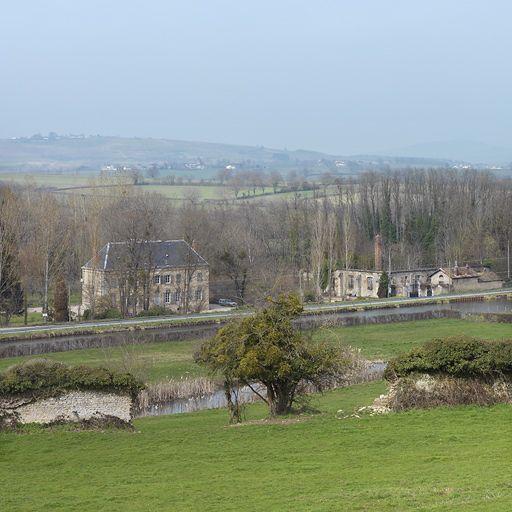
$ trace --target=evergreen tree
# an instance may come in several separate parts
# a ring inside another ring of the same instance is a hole
[[[384,298],[388,297],[389,283],[389,275],[384,271],[381,276],[379,280],[378,295],[379,298]]]

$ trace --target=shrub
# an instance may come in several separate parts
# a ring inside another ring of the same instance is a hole
[[[108,391],[131,395],[135,397],[144,386],[139,380],[129,373],[116,372],[103,367],[69,366],[62,363],[44,359],[34,359],[9,368],[0,375],[0,396],[23,395],[33,395],[56,396],[67,390],[87,390]]]
[[[489,379],[501,376],[512,376],[512,341],[485,341],[463,336],[440,339],[436,339],[395,358],[388,363],[384,376],[387,380],[392,381],[408,375],[421,373],[433,375],[444,375],[456,377]]]
[[[100,319],[117,319],[122,318],[122,315],[119,309],[111,307],[100,311],[96,313],[95,318]]]
[[[314,302],[316,299],[315,293],[312,291],[308,291],[304,293],[304,297],[303,298],[304,302]]]
[[[169,315],[170,313],[171,312],[164,307],[160,306],[154,306],[146,310],[144,310],[138,313],[136,317],[149,317],[160,316]]]
[[[419,408],[423,409],[444,406],[469,405],[488,406],[500,403],[510,403],[512,387],[510,381],[500,380],[489,382],[476,378],[464,378],[447,376],[439,377],[424,376],[418,379],[407,377],[396,382],[386,399],[386,404],[391,410],[398,411]]]

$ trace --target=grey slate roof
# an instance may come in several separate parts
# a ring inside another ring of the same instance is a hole
[[[151,267],[157,269],[163,268],[208,266],[208,264],[185,240],[170,240],[168,241],[142,241],[133,243],[123,242],[111,242],[106,244],[99,252],[96,258],[93,258],[84,265],[84,268],[95,268],[108,271],[115,270],[120,265],[135,258],[140,259],[141,265],[149,263]],[[132,251],[133,255],[129,253]]]

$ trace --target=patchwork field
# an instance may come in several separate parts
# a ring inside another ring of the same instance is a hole
[[[45,431],[33,428],[22,434],[0,434],[0,478],[3,490],[0,497],[0,509],[12,512],[45,511],[211,511],[330,511],[334,510],[361,511],[431,510],[446,511],[509,511],[512,498],[510,406],[485,408],[466,407],[394,414],[384,417],[337,419],[338,409],[349,413],[358,407],[369,403],[385,389],[382,381],[329,392],[313,402],[320,412],[273,422],[263,421],[265,410],[260,404],[248,407],[246,424],[236,427],[226,426],[227,414],[222,410],[135,420],[136,431],[76,432],[60,427]]]
[[[0,181],[29,185],[38,187],[53,188],[57,193],[66,194],[92,194],[98,192],[104,195],[114,195],[116,191],[116,186],[102,184],[98,182],[98,174],[46,173],[16,173],[2,172],[0,176]],[[203,200],[235,200],[235,193],[231,187],[219,184],[207,185],[201,184],[197,178],[192,177],[192,182],[181,185],[177,185],[154,183],[154,180],[146,179],[147,183],[139,185],[130,185],[134,190],[160,194],[171,200],[180,201],[186,199]],[[313,197],[315,192],[311,190],[292,192],[286,192],[274,194],[272,187],[258,188],[255,193],[252,189],[241,187],[238,193],[238,199],[259,199],[268,201],[291,199],[296,196],[303,197]],[[332,193],[335,189],[329,186],[328,193]],[[174,174],[182,176],[177,170]]]

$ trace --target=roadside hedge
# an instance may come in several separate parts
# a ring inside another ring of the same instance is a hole
[[[107,391],[130,395],[135,397],[144,386],[142,382],[129,373],[117,372],[103,367],[69,366],[62,363],[44,359],[33,359],[18,365],[12,366],[0,374],[0,396],[33,395],[56,396],[70,390],[86,390]]]
[[[499,376],[512,376],[512,341],[488,341],[462,336],[451,337],[436,339],[397,357],[389,361],[383,377],[392,382],[398,378],[417,373],[424,373],[434,375],[447,375],[456,377],[477,378],[487,379]]]

